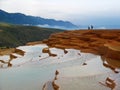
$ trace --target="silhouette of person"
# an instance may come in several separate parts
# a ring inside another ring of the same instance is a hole
[[[90,30],[90,27],[88,25],[88,30]]]
[[[91,29],[93,29],[93,25],[91,25]]]

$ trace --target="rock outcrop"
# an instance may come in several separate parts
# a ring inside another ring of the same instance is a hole
[[[49,48],[43,48],[42,52],[44,53],[48,53],[50,57],[51,56],[53,57],[57,56],[57,55],[50,52]]]
[[[15,49],[14,53],[16,53],[20,55],[24,56],[24,54],[25,52],[19,49]]]
[[[52,80],[52,85],[54,90],[59,90],[60,86],[59,88],[59,84],[58,86],[55,82],[57,79],[58,74],[59,76],[59,72],[60,71],[56,70],[55,75],[55,77],[53,81]]]
[[[45,42],[48,46],[53,47],[64,49],[68,48],[72,48],[81,50],[82,52],[86,52],[96,54],[103,56],[103,55],[110,58],[117,60],[120,60],[120,34],[120,30],[77,30],[73,31],[65,31],[60,33],[52,34],[47,41],[46,39]]]

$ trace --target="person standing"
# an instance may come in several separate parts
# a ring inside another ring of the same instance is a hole
[[[90,26],[88,26],[88,30],[90,30]]]
[[[93,25],[91,25],[91,31],[93,29]]]

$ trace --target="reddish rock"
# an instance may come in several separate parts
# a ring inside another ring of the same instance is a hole
[[[49,53],[49,51],[50,53],[49,48],[43,48],[42,51],[42,53]]]
[[[57,71],[56,69],[55,75],[58,75],[59,73],[58,69]]]
[[[19,49],[15,49],[14,53],[20,54],[20,55],[24,56],[24,54],[25,52]]]
[[[42,51],[44,53],[48,53],[50,57],[51,56],[54,57],[58,55],[56,54],[52,54],[49,49],[50,48],[43,48]]]
[[[67,31],[59,33],[53,34],[52,34],[46,43],[47,45],[51,47],[51,46],[54,47],[63,49],[70,48],[77,49],[83,52],[86,52],[96,54],[103,55],[110,58],[118,60],[120,60],[120,52],[119,52],[120,50],[117,50],[120,48],[118,48],[115,50],[112,49],[106,46],[103,46],[108,43],[115,42],[120,43],[119,41],[120,39],[120,30],[76,30],[74,31]],[[116,46],[115,44],[114,46],[113,44],[112,48]],[[118,45],[117,46],[117,47],[120,46],[120,45]]]
[[[60,87],[56,84],[55,85],[55,81],[52,82],[52,83],[54,90],[59,90]]]
[[[64,53],[67,54],[68,52],[68,51],[64,49]]]
[[[10,60],[17,58],[18,57],[11,54],[10,55]]]

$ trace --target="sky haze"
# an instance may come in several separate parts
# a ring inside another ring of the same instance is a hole
[[[105,22],[105,24],[115,24],[116,20],[120,20],[120,0],[0,0],[0,9],[4,10],[11,13],[19,12],[22,13],[29,15],[35,16],[39,16],[45,18],[52,18],[58,20],[70,21],[75,24],[79,25],[96,24],[103,24],[101,23]]]

